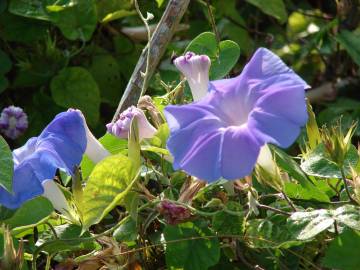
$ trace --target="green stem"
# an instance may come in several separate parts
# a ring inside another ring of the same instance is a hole
[[[352,197],[350,191],[348,187],[346,178],[345,173],[343,167],[340,167],[340,170],[342,179],[345,189],[346,192],[349,199],[352,203],[356,203],[357,205],[357,203]]]
[[[146,64],[145,73],[144,71],[143,78],[142,88],[139,99],[140,98],[145,94],[149,75],[150,59],[150,49],[151,33],[147,18],[144,17],[140,9],[138,4],[138,0],[135,0],[134,2],[136,11],[139,15],[145,26],[147,31],[147,36],[148,42],[145,49],[147,49]]]
[[[257,204],[258,207],[263,209],[267,210],[283,215],[287,216],[291,216],[291,213],[275,208],[274,208],[270,206],[261,204]]]
[[[292,210],[296,212],[297,210],[295,206],[289,198],[285,193],[284,191],[281,191],[282,194],[288,204]]]

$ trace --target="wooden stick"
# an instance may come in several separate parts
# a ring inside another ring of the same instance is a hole
[[[179,23],[185,12],[189,4],[190,0],[170,0],[163,15],[152,36],[150,43],[144,48],[131,77],[112,120],[113,123],[117,120],[121,112],[132,105],[136,105],[140,97],[142,86],[144,79],[142,75],[145,71],[148,48],[150,47],[150,64],[148,72],[148,83],[150,78],[153,74],[159,62],[165,51],[167,46],[179,24]]]

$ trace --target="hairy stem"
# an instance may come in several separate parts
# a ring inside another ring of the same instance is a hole
[[[140,96],[139,98],[144,95],[148,82],[149,77],[150,57],[150,51],[151,31],[148,23],[148,19],[144,17],[140,9],[138,4],[138,0],[135,0],[134,4],[137,12],[144,24],[147,32],[147,49],[143,49],[146,50],[146,66],[145,71],[143,74],[143,82],[141,91]]]
[[[189,4],[190,0],[169,0],[167,7],[151,38],[149,45],[144,49],[135,67],[132,75],[129,81],[112,120],[113,123],[117,120],[121,112],[132,105],[137,105],[139,99],[144,88],[146,89],[148,83],[155,70],[171,39],[179,24],[179,23]],[[147,79],[145,82],[142,74],[146,69],[148,62]],[[149,55],[149,62],[148,60]]]

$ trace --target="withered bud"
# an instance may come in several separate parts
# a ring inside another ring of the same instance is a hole
[[[164,123],[164,120],[160,112],[154,103],[151,97],[147,95],[141,97],[138,103],[138,108],[139,108],[148,112],[151,119],[156,128],[157,128],[162,124]]]
[[[169,201],[165,200],[163,200],[158,206],[157,208],[160,214],[162,214],[168,224],[174,225],[185,222],[190,219],[192,215],[189,209],[185,207]]]

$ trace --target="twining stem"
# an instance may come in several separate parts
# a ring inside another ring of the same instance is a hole
[[[214,16],[212,11],[211,8],[210,1],[208,0],[206,0],[206,4],[208,9],[208,13],[210,18],[210,22],[214,33],[216,38],[217,44],[217,46],[219,46],[220,40],[220,36],[217,30],[217,29]]]
[[[349,190],[349,187],[348,187],[346,178],[345,173],[343,167],[340,167],[340,170],[342,179],[345,189],[346,192],[349,199],[352,203],[356,203],[357,202],[353,199]]]
[[[145,49],[143,49],[147,51],[146,60],[146,66],[145,71],[143,75],[143,82],[140,95],[139,98],[145,94],[146,89],[149,76],[150,58],[150,48],[151,42],[150,44],[151,38],[151,31],[149,26],[148,21],[149,18],[145,18],[142,13],[139,7],[138,2],[137,0],[134,1],[135,7],[137,12],[144,24],[146,28],[147,34],[147,41],[148,41]]]
[[[270,206],[261,204],[257,204],[258,207],[263,209],[267,210],[280,214],[287,216],[291,216],[291,213],[275,208],[274,208]]]
[[[115,122],[118,118],[121,112],[132,105],[137,105],[140,96],[143,91],[144,83],[143,72],[148,66],[147,77],[150,78],[154,72],[171,39],[179,24],[179,23],[189,4],[190,0],[169,0],[166,8],[156,28],[151,36],[150,44],[151,45],[144,49],[135,67],[132,75],[129,80],[124,93],[118,105],[118,107],[113,117],[112,122]],[[151,54],[147,54],[149,50]],[[146,60],[150,57],[149,61]]]
[[[288,204],[292,209],[292,210],[296,212],[297,210],[295,206],[289,198],[285,193],[286,192],[282,191],[281,192],[284,198]]]

